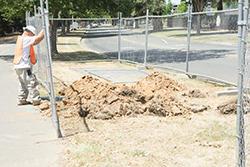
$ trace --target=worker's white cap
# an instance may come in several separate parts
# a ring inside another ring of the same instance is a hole
[[[36,35],[36,28],[33,26],[26,26],[28,27],[23,27],[23,30],[29,30],[31,32],[35,35]]]

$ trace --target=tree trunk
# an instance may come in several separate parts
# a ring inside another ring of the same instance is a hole
[[[65,28],[65,20],[62,20],[62,34],[65,35],[66,35]]]
[[[70,31],[70,20],[67,20],[67,33],[71,32]]]
[[[52,23],[52,27],[51,36],[50,41],[51,39],[51,49],[52,55],[57,54],[58,54],[57,47],[57,26],[58,22],[57,20],[53,20]],[[58,18],[58,11],[55,11],[53,14],[53,18]]]
[[[223,10],[223,4],[222,0],[220,0],[218,3],[217,10]]]
[[[112,20],[112,26],[116,26],[118,24],[118,20]]]
[[[139,20],[137,19],[136,18],[134,24],[133,28],[139,28]]]
[[[163,25],[162,20],[161,18],[154,18],[153,21],[153,30],[155,31],[159,31],[163,29]]]
[[[200,15],[197,15],[197,33],[195,34],[200,35],[201,22],[200,18],[201,19]]]

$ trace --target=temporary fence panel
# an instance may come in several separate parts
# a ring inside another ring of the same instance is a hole
[[[37,61],[36,65],[33,67],[34,72],[35,72],[38,79],[43,86],[44,87],[45,87],[47,91],[51,91],[49,89],[50,82],[49,84],[49,76],[47,68],[48,66],[48,60],[46,46],[46,41],[44,40],[42,40],[39,44],[34,47],[35,49],[35,50]],[[42,29],[43,28],[42,15],[40,14],[35,15],[37,16],[30,17],[28,18],[29,22],[28,26],[29,25],[31,25],[35,27],[38,34]],[[40,11],[40,8],[39,9]]]
[[[38,8],[38,12],[39,13],[35,12],[35,16],[31,17],[30,16],[30,12],[27,12],[26,17],[27,15],[26,21],[27,19],[27,25],[31,25],[35,27],[37,32],[36,36],[43,28],[44,30],[44,34],[45,38],[37,45],[35,47],[36,56],[37,60],[37,64],[35,65],[33,70],[40,84],[45,88],[48,93],[50,97],[51,106],[52,114],[52,120],[57,132],[57,137],[62,137],[61,131],[60,130],[59,123],[56,110],[55,96],[53,80],[52,66],[51,57],[50,45],[49,24],[49,16],[48,11],[44,12],[43,1],[40,1],[41,5],[42,6]]]
[[[221,11],[217,12],[212,12],[192,13],[191,27],[192,27],[191,35],[190,40],[191,38],[189,57],[189,73],[194,73],[199,75],[206,76],[215,80],[219,81],[233,85],[237,85],[237,80],[238,66],[237,62],[238,58],[238,50],[237,31],[238,33],[237,25],[238,15],[236,10]],[[216,37],[220,35],[220,38]]]
[[[53,54],[53,61],[81,61],[92,60],[96,57],[88,57],[82,50],[95,52],[104,56],[102,58],[101,55],[99,59],[113,58],[117,59],[118,55],[118,18],[50,18],[51,21],[56,22],[52,25],[56,25],[56,35],[52,35],[52,41],[56,41],[57,48],[58,54]],[[69,45],[76,48],[83,48],[81,49],[76,49],[76,54],[70,50],[67,51],[66,49]],[[92,48],[91,44],[95,45],[95,43],[99,43],[102,47]],[[67,41],[63,39],[70,39]],[[72,38],[77,38],[75,40]],[[86,42],[88,45],[87,47]]]
[[[128,61],[141,64],[147,66],[161,67],[190,75],[200,76],[208,79],[218,81],[232,85],[237,85],[237,33],[238,29],[236,25],[238,20],[237,15],[237,9],[232,10],[194,13],[180,13],[171,15],[159,16],[145,16],[130,18],[124,18],[120,12],[117,18],[58,18],[50,19],[57,22],[57,29],[56,34],[60,36],[63,37],[67,31],[72,32],[67,36],[78,37],[81,43],[74,43],[74,45],[82,45],[89,51],[93,51],[111,58]],[[55,54],[52,60],[71,61],[80,61],[91,60],[91,57],[77,56],[73,55],[69,56],[66,54]],[[57,46],[66,49],[67,43],[51,38],[52,42],[56,40]],[[221,34],[223,38],[215,38]],[[56,35],[52,35],[56,39]],[[81,31],[78,29],[84,29]]]
[[[237,81],[237,25],[237,9],[234,10],[211,12],[190,13],[184,13],[161,16],[146,16],[131,18],[121,18],[122,23],[120,47],[121,59],[143,64],[149,66],[163,67],[172,70],[193,75],[198,75],[233,85],[236,85]],[[224,42],[219,43],[218,39],[212,39],[219,34],[219,35],[223,34],[223,38],[219,39]],[[188,32],[188,25],[190,22],[191,30]],[[213,40],[209,43],[206,39]],[[188,34],[190,37],[190,43],[188,39]],[[190,21],[188,21],[189,16],[190,16]],[[146,22],[148,18],[148,25]]]
[[[159,16],[149,16],[149,32],[156,32],[152,35],[149,35],[148,40],[148,48],[147,65],[163,67],[174,70],[184,72],[186,63],[187,45],[187,14],[175,14],[177,15]],[[173,39],[165,36],[174,36],[176,35],[182,37],[178,40]]]
[[[120,59],[123,60],[130,61],[136,63],[144,63],[145,47],[146,38],[145,34],[146,22],[146,17],[139,17],[135,18],[122,18],[121,21],[121,33],[120,31],[121,36],[120,49],[121,55]]]

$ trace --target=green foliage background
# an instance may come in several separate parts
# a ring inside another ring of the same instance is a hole
[[[149,15],[164,15],[171,14],[173,7],[171,0],[169,0],[166,4],[165,0],[48,0],[50,9],[50,14],[54,18],[71,18],[73,14],[75,18],[79,17],[84,18],[113,17],[117,17],[117,12],[122,12],[122,17],[128,17],[141,16],[146,15],[146,9],[149,9]],[[30,11],[32,16],[34,13],[34,5],[37,9],[40,4],[40,0],[0,0],[0,37],[8,33],[15,31],[20,31],[25,24],[25,12]],[[203,10],[207,2],[206,0],[192,0],[192,3],[194,12],[199,12]],[[177,9],[177,12],[185,12],[187,9],[187,5],[185,0],[180,0],[183,1]],[[211,0],[213,6],[220,4],[222,0]],[[229,4],[237,0],[225,0],[222,2]],[[46,3],[46,0],[43,1]]]
[[[87,18],[110,17],[117,17],[117,12],[122,12],[123,17],[140,16],[146,14],[146,9],[149,9],[149,14],[159,15],[166,14],[167,5],[164,0],[93,0],[49,0],[50,14],[55,18],[61,17],[62,18],[68,18],[73,16],[75,17]],[[31,11],[31,16],[34,15],[34,5],[37,9],[40,4],[40,0],[0,0],[0,37],[8,33],[21,30],[24,25],[25,27],[25,11]],[[46,3],[46,0],[43,1]]]

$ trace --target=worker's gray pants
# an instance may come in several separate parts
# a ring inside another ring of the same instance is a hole
[[[33,102],[34,101],[39,101],[40,99],[40,94],[37,88],[37,87],[39,84],[37,80],[35,75],[34,74],[28,75],[27,70],[29,69],[15,69],[17,76],[18,74],[19,86],[19,90],[17,98],[18,102],[26,101],[26,100],[28,96],[28,93]]]

